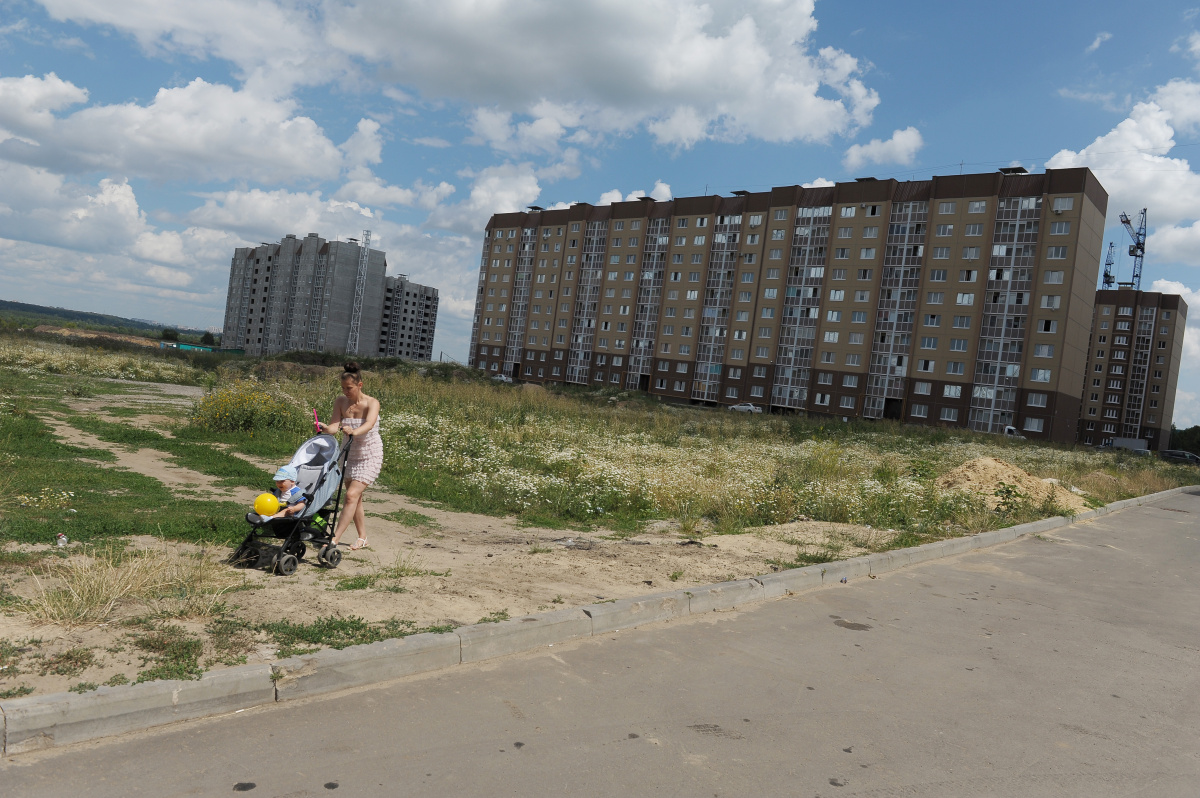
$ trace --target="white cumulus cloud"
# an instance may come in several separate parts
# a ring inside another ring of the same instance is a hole
[[[846,150],[843,160],[844,165],[849,169],[858,169],[867,164],[911,164],[917,151],[924,145],[922,136],[916,128],[911,126],[902,130],[896,129],[888,140],[873,139],[866,144],[854,144]]]
[[[1095,52],[1103,43],[1113,38],[1112,34],[1108,32],[1100,32],[1095,38],[1092,43],[1085,48],[1085,53]]]

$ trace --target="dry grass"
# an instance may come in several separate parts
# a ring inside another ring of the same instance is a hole
[[[32,574],[38,593],[18,607],[37,622],[70,627],[92,625],[108,619],[123,605],[138,604],[163,617],[207,617],[215,612],[224,593],[240,581],[238,576],[221,567],[216,556],[203,548],[194,553],[181,553],[164,546],[135,551],[110,545],[92,547],[64,562],[47,564]]]

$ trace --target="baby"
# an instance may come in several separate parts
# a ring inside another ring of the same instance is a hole
[[[296,483],[298,476],[297,470],[288,464],[278,469],[274,476],[276,488],[274,492],[280,501],[281,509],[271,518],[281,518],[302,513],[306,505],[302,491]]]

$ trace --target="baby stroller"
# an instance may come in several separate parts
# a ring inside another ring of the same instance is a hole
[[[296,469],[299,477],[297,481],[306,501],[304,511],[293,516],[267,519],[252,511],[245,517],[251,528],[246,538],[230,558],[230,562],[236,566],[269,569],[288,577],[295,573],[310,544],[318,550],[318,562],[330,568],[336,568],[342,560],[342,553],[332,542],[340,501],[344,467],[353,438],[348,439],[345,447],[339,451],[338,441],[333,435],[323,434],[311,438],[299,447],[289,464]]]

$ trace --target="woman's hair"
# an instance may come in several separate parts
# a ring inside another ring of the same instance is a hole
[[[357,362],[353,361],[344,364],[341,379],[351,378],[356,382],[361,384],[362,380],[361,369]]]

